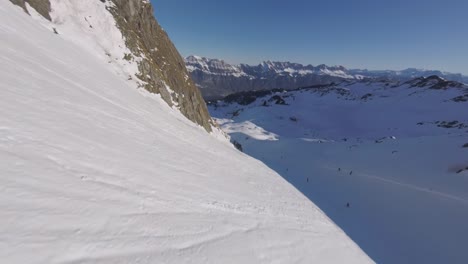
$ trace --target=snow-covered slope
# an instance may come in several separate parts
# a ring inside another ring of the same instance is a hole
[[[217,137],[191,122],[176,109],[168,106],[159,96],[138,88],[135,79],[130,80],[118,63],[110,63],[87,46],[62,34],[55,34],[46,21],[30,10],[33,19],[8,1],[0,1],[0,33],[2,45],[0,51],[0,194],[0,257],[3,263],[291,263],[367,263],[372,261],[312,203],[278,175],[263,164],[235,150],[221,135]]]
[[[50,30],[64,38],[81,46],[98,58],[109,63],[109,67],[115,66],[120,75],[124,75],[129,79],[137,80],[138,86],[144,88],[152,93],[160,94],[163,100],[171,106],[175,105],[187,118],[200,125],[210,132],[212,128],[212,122],[200,92],[196,87],[184,66],[184,61],[168,36],[154,17],[154,13],[151,3],[145,0],[77,0],[8,0],[22,8]]]
[[[466,263],[468,256],[466,249],[468,242],[468,127],[468,87],[433,76],[426,78],[419,78],[403,84],[388,82],[349,82],[334,86],[323,86],[295,91],[255,92],[233,95],[209,106],[212,116],[217,117],[223,127],[246,153],[260,159],[275,170],[317,204],[371,257],[379,263]]]

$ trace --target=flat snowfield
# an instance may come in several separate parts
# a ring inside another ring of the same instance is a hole
[[[371,259],[317,207],[281,177],[262,163],[237,151],[227,141],[209,134],[183,117],[177,110],[169,107],[157,96],[138,89],[134,83],[107,62],[75,42],[67,41],[66,31],[58,29],[58,35],[45,23],[39,23],[8,1],[0,1],[0,12],[0,258],[2,263],[279,263],[371,263]]]

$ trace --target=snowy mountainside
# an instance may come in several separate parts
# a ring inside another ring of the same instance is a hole
[[[121,56],[107,58],[98,52],[103,46],[89,46],[90,43],[103,44],[97,35],[73,35],[84,33],[67,23],[56,25],[57,35],[48,21],[25,4],[32,18],[8,1],[1,1],[0,6],[0,33],[2,40],[0,71],[0,162],[0,226],[0,257],[4,263],[249,263],[311,263],[368,263],[373,262],[323,212],[268,167],[236,150],[215,130],[210,134],[181,114],[177,107],[170,107],[160,94],[150,93],[141,87],[137,78],[129,78],[126,62],[117,60]],[[57,11],[65,12],[85,1],[50,1],[52,22],[57,16]],[[91,1],[87,7],[105,8],[103,1]],[[107,17],[92,17],[100,21]],[[72,21],[75,17],[63,17]]]
[[[338,85],[324,85],[291,91],[283,90],[248,92],[231,95],[222,100],[209,102],[209,110],[240,149],[271,167],[318,205],[377,263],[464,263],[468,257],[464,247],[468,242],[468,229],[465,224],[468,219],[468,86],[435,76],[419,78],[404,83],[384,81],[356,81],[344,82]]]
[[[175,106],[189,119],[202,126],[209,132],[212,128],[212,123],[204,102],[199,91],[189,77],[182,58],[167,35],[154,18],[152,5],[147,0],[81,0],[44,0],[40,1],[22,0],[9,0],[21,7],[47,28],[63,38],[75,42],[115,68],[125,78],[135,80],[138,85],[153,93],[160,94],[165,101],[171,106]]]
[[[338,141],[344,137],[358,137],[370,139],[376,139],[386,133],[392,133],[397,136],[408,136],[408,133],[418,136],[432,135],[437,132],[444,134],[446,130],[432,129],[440,122],[456,120],[464,129],[468,122],[465,112],[468,100],[464,100],[468,95],[468,86],[455,82],[448,81],[436,76],[431,76],[426,78],[422,77],[404,83],[392,82],[343,82],[339,84],[322,85],[288,91],[280,89],[269,91],[263,91],[243,92],[231,95],[220,101],[212,101],[210,107],[215,110],[215,117],[222,116],[228,118],[236,118],[241,115],[267,112],[270,118],[281,118],[276,120],[286,127],[281,131],[285,136],[293,132],[297,135],[306,134],[312,129],[322,137],[328,137]],[[318,104],[313,103],[318,100],[322,106],[327,108],[323,111]],[[332,114],[334,120],[324,121],[331,117],[324,114]],[[303,121],[288,123],[291,118]],[[385,132],[387,128],[395,132]],[[261,118],[254,118],[263,122]],[[335,122],[337,120],[346,122]]]
[[[194,80],[206,99],[218,99],[233,93],[244,91],[282,89],[295,89],[315,85],[319,85],[328,84],[333,82],[338,83],[343,81],[369,79],[374,80],[386,80],[403,82],[420,77],[428,77],[434,75],[440,76],[451,81],[468,83],[468,77],[460,74],[444,73],[445,72],[413,69],[408,69],[400,71],[374,71],[354,69],[347,69],[342,66],[333,66],[321,65],[315,66],[289,62],[279,62],[265,61],[257,65],[250,65],[244,64],[236,65],[232,65],[222,60],[195,56],[188,56],[185,60],[186,65]]]

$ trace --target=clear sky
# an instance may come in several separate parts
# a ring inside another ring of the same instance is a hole
[[[256,64],[264,60],[289,61],[316,65],[320,64],[341,65],[350,68],[389,69],[402,69],[410,67],[432,69],[468,74],[468,0],[266,0],[151,0],[154,6],[157,19],[168,33],[183,56],[194,54],[207,57],[223,59],[231,63],[243,63]]]

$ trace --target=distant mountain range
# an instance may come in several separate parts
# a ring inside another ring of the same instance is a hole
[[[251,65],[245,64],[233,65],[218,59],[212,59],[196,56],[190,56],[185,59],[187,68],[196,84],[200,89],[205,99],[214,99],[221,98],[234,93],[242,91],[281,89],[295,89],[315,85],[320,85],[340,82],[344,80],[368,80],[376,79],[383,80],[400,81],[404,82],[419,77],[438,76],[448,80],[462,83],[468,83],[468,76],[438,71],[413,69],[411,68],[401,71],[348,69],[342,66],[328,66],[323,64],[318,66],[308,65],[303,65],[298,63],[265,61],[258,65]]]

